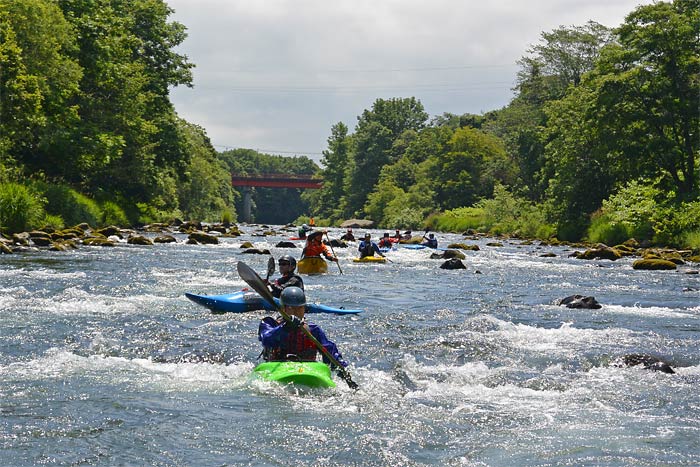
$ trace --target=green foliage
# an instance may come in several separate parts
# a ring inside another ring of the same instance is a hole
[[[345,217],[351,217],[360,213],[374,187],[378,181],[380,171],[385,165],[393,163],[401,156],[395,152],[394,142],[406,132],[419,131],[425,126],[428,116],[420,102],[414,98],[408,98],[402,99],[396,98],[387,100],[378,98],[374,103],[371,110],[365,110],[359,118],[348,163],[344,184],[344,194],[342,202]]]
[[[681,239],[681,247],[691,249],[695,253],[700,252],[700,230],[694,230],[696,231],[684,232]]]
[[[101,204],[101,215],[99,225],[107,226],[108,225],[114,225],[124,227],[130,226],[131,224],[125,212],[117,203],[110,201],[106,201]]]
[[[485,228],[492,233],[497,234],[511,233],[530,238],[550,238],[556,231],[555,227],[547,222],[544,209],[523,198],[516,197],[501,185],[497,185],[494,190],[494,198],[483,200],[476,203],[475,207],[482,209],[485,217]]]
[[[37,227],[45,215],[43,205],[45,201],[41,196],[25,185],[14,183],[4,183],[0,185],[0,230],[7,233],[16,233],[28,230]]]
[[[221,214],[220,221],[223,224],[231,224],[235,222],[235,218],[234,214],[231,209],[224,209]]]
[[[67,225],[74,225],[85,222],[94,226],[99,225],[103,215],[101,210],[97,202],[69,187],[62,184],[50,184],[37,182],[35,185],[37,191],[41,192],[47,201],[45,210],[49,214],[61,216]]]
[[[41,229],[48,228],[55,230],[60,230],[65,227],[65,223],[62,217],[59,215],[46,214],[40,222]]]
[[[435,216],[427,222],[433,230],[451,232],[462,232],[469,229],[478,230],[484,230],[486,223],[486,216],[484,210],[480,208],[470,207],[464,207],[448,210]]]
[[[691,199],[698,195],[698,154],[700,150],[700,107],[697,102],[700,91],[700,42],[697,37],[700,26],[700,5],[697,0],[675,0],[641,6],[627,16],[625,21],[617,30],[617,43],[605,48],[589,81],[598,92],[595,123],[600,134],[597,144],[608,151],[617,153],[618,164],[623,164],[632,173],[630,178],[645,177],[654,179],[661,177],[667,188],[673,190],[680,198]]]
[[[614,222],[609,216],[603,215],[594,215],[591,224],[588,229],[587,240],[596,243],[602,243],[613,246],[620,244],[631,238],[639,239],[630,233],[629,226],[618,222]]]
[[[654,232],[654,243],[661,245],[667,245],[677,247],[685,247],[688,235],[691,240],[696,232],[700,231],[700,200],[695,202],[672,204],[656,211],[652,219]]]

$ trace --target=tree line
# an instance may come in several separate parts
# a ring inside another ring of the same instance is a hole
[[[178,118],[167,93],[173,85],[192,86],[192,63],[172,50],[186,38],[184,25],[166,20],[173,11],[161,0],[0,0],[0,224],[8,231],[8,200],[23,188],[34,201],[35,216],[25,216],[24,223],[69,223],[88,215],[98,223],[138,223],[181,217],[203,220],[236,219],[242,197],[231,187],[229,174],[252,175],[268,172],[315,174],[324,180],[321,191],[255,189],[256,221],[279,224],[313,215],[317,223],[335,225],[350,217],[370,218],[383,228],[477,229],[537,237],[611,242],[629,238],[700,248],[699,154],[700,146],[700,0],[677,0],[638,7],[614,30],[594,22],[547,31],[520,61],[514,96],[508,106],[482,114],[428,116],[417,97],[378,99],[358,117],[354,130],[341,122],[332,125],[321,168],[305,156],[289,158],[242,149],[216,153],[203,129]]]
[[[369,217],[384,228],[421,227],[426,224],[434,228],[484,227],[488,230],[570,240],[618,241],[630,238],[700,248],[699,156],[700,152],[700,4],[697,0],[678,0],[637,7],[615,30],[591,21],[582,26],[563,27],[541,34],[541,40],[520,60],[514,99],[506,107],[479,115],[443,115],[430,119],[416,98],[379,99],[359,117],[353,133],[342,122],[333,126],[323,158],[323,190],[305,195],[315,217],[333,223],[348,217]]]

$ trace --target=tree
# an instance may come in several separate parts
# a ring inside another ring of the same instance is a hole
[[[630,14],[617,31],[619,43],[606,48],[591,79],[591,86],[598,86],[597,110],[600,140],[610,151],[618,152],[626,163],[632,180],[638,176],[661,177],[667,181],[667,188],[674,190],[680,198],[698,197],[698,157],[700,150],[700,7],[699,0],[677,0],[672,3],[658,3],[640,7]]]
[[[419,131],[425,126],[428,116],[420,102],[414,98],[395,99],[387,100],[379,99],[375,101],[371,110],[365,110],[358,121],[353,139],[354,143],[345,179],[345,194],[343,198],[344,216],[353,216],[360,213],[368,195],[376,184],[379,178],[379,173],[382,167],[395,161],[398,155],[392,153],[394,141],[407,130]]]
[[[82,69],[71,56],[76,50],[74,31],[57,6],[52,2],[45,0],[32,0],[14,1],[0,0],[0,165],[17,165],[29,175],[45,170],[46,162],[43,158],[44,151],[71,131],[77,120],[76,109],[72,101],[78,93]]]
[[[322,164],[324,168],[321,173],[323,180],[323,187],[309,196],[310,204],[313,214],[319,217],[326,217],[336,221],[340,218],[339,203],[343,195],[344,179],[348,166],[350,139],[348,135],[348,128],[343,122],[339,122],[331,128],[331,135],[328,139],[328,149],[323,151]]]

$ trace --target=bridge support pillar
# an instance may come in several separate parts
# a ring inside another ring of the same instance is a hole
[[[243,197],[243,211],[242,215],[243,217],[243,221],[247,223],[251,223],[252,217],[252,187],[243,187],[242,191]]]

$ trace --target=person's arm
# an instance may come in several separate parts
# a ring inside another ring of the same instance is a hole
[[[372,243],[372,247],[375,252],[379,255],[383,257],[384,256],[383,254],[376,243]]]
[[[273,318],[268,316],[262,319],[259,325],[258,334],[258,338],[265,347],[279,347],[283,334],[284,323],[280,323]]]
[[[334,256],[333,255],[325,244],[322,244],[323,254],[329,261],[333,261],[337,262],[338,258]]]
[[[328,339],[323,330],[318,326],[309,322],[308,326],[311,333],[328,352],[344,367],[348,367],[348,363],[344,360],[335,343]],[[323,361],[327,364],[331,364],[330,360],[327,359],[327,357],[323,356]]]

